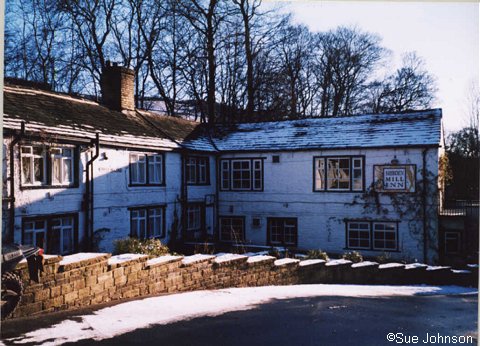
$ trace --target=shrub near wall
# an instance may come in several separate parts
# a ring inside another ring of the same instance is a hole
[[[299,260],[287,258],[277,260],[271,256],[249,256],[230,254],[218,256],[199,254],[185,257],[168,255],[150,259],[144,254],[124,254],[115,256],[105,253],[82,253],[63,257],[57,256],[46,256],[44,268],[39,284],[29,281],[26,262],[20,263],[18,270],[25,285],[24,294],[20,305],[14,313],[13,318],[48,312],[79,308],[110,301],[159,294],[163,294],[205,289],[270,285],[283,285],[313,283],[346,283],[369,284],[378,283],[401,284],[423,283],[472,285],[476,284],[477,275],[476,271],[453,271],[446,267],[429,267],[422,265],[387,264],[383,265],[373,262],[362,262],[354,264],[345,259],[329,261],[318,259]]]

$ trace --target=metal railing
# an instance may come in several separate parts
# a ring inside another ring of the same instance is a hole
[[[479,201],[465,200],[446,200],[443,205],[439,207],[439,215],[444,216],[464,216],[468,218],[473,218],[478,219],[479,215]]]

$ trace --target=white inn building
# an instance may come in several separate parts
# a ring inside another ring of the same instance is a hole
[[[166,243],[172,238],[184,241],[209,241],[235,245],[239,244],[286,247],[297,250],[321,249],[329,253],[341,253],[355,250],[372,257],[384,254],[393,258],[435,263],[439,257],[438,207],[440,199],[439,160],[444,150],[440,109],[397,114],[364,115],[335,118],[318,118],[273,122],[249,123],[209,128],[205,125],[135,109],[133,99],[133,74],[125,68],[111,65],[103,75],[103,104],[80,98],[25,86],[6,84],[4,89],[3,240],[36,244],[45,248],[47,253],[63,254],[92,249],[112,252],[114,240],[131,236],[142,238],[155,237]]]

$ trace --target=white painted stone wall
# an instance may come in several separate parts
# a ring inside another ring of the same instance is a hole
[[[246,243],[267,245],[267,217],[296,217],[298,222],[298,247],[302,249],[321,249],[331,253],[343,253],[346,249],[346,234],[345,219],[365,219],[383,221],[400,221],[398,231],[400,252],[390,252],[391,258],[408,258],[423,261],[423,218],[415,212],[400,216],[385,193],[380,195],[381,208],[389,210],[387,214],[377,214],[375,204],[367,202],[368,210],[364,209],[366,202],[360,198],[364,193],[358,192],[313,192],[313,156],[358,155],[365,155],[365,190],[373,183],[373,165],[390,164],[395,155],[400,164],[413,164],[417,166],[416,175],[417,185],[422,179],[422,149],[370,149],[281,152],[248,153],[223,155],[220,158],[264,157],[264,192],[219,191],[219,216],[245,216]],[[427,162],[427,170],[434,173],[428,186],[429,222],[429,230],[431,238],[437,235],[437,199],[438,149],[429,149],[426,156]],[[437,242],[435,237],[427,256],[432,260],[437,256],[436,246]],[[261,227],[252,227],[252,220],[255,216],[261,219]],[[377,251],[362,251],[366,255],[375,256],[381,253]],[[272,155],[280,155],[280,163],[272,163]],[[356,198],[357,204],[351,204]]]

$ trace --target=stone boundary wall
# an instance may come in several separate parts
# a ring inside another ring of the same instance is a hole
[[[24,283],[24,295],[12,318],[22,317],[42,313],[73,309],[121,299],[205,289],[215,289],[233,287],[325,283],[371,284],[414,284],[459,285],[474,286],[478,284],[478,268],[474,268],[470,271],[456,271],[446,267],[430,267],[420,264],[407,265],[395,263],[380,265],[374,262],[363,262],[355,264],[346,260],[334,260],[327,262],[320,260],[277,259],[270,256],[259,255],[249,257],[242,255],[226,254],[218,256],[197,254],[192,256],[164,256],[150,259],[147,255],[127,254],[113,256],[107,253],[81,253],[68,256],[46,256],[44,270],[38,283],[29,280],[26,262],[21,262],[16,268]]]

